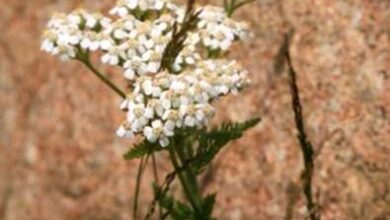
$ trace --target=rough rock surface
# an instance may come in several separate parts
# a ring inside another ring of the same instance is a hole
[[[278,73],[274,71],[275,56],[289,24],[296,30],[292,46],[292,59],[298,75],[307,129],[317,152],[314,182],[315,195],[321,206],[322,219],[327,220],[390,220],[390,0],[258,0],[250,6],[244,7],[234,16],[238,19],[248,20],[253,28],[254,38],[241,45],[236,45],[231,56],[240,59],[250,71],[253,85],[240,96],[226,98],[217,103],[221,108],[215,121],[241,120],[260,115],[263,121],[239,140],[234,142],[219,155],[203,183],[204,191],[219,191],[215,213],[220,219],[235,220],[255,220],[284,219],[288,207],[292,207],[294,219],[301,219],[305,212],[304,200],[299,191],[299,179],[302,163],[293,122],[286,72]],[[5,0],[0,3],[0,219],[8,220],[131,219],[132,198],[138,161],[125,162],[121,156],[132,144],[113,135],[123,116],[117,107],[120,100],[78,62],[62,62],[39,51],[40,35],[51,14],[56,11],[69,11],[81,5],[91,9],[106,10],[115,2],[94,0],[37,0],[31,1]],[[153,178],[149,169],[142,184],[141,210],[145,212],[151,198],[150,182]],[[157,160],[161,173],[171,170],[165,155],[160,155]],[[117,69],[105,69],[119,83],[123,78]]]

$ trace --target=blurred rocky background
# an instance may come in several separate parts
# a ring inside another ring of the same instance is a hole
[[[289,25],[296,29],[291,48],[293,63],[297,71],[307,129],[316,150],[314,183],[315,198],[319,203],[323,220],[390,220],[390,0],[257,0],[252,4],[244,7],[233,17],[250,22],[254,34],[253,38],[242,44],[236,45],[230,56],[239,59],[250,70],[253,86],[238,97],[226,97],[218,103],[219,109],[215,122],[230,120],[243,120],[256,116],[262,116],[262,122],[239,140],[230,144],[220,155],[202,181],[204,192],[218,191],[216,215],[218,219],[235,220],[264,220],[301,219],[305,211],[299,180],[302,167],[301,153],[297,142],[286,72],[275,72],[275,57]],[[120,99],[77,62],[63,62],[40,51],[40,35],[52,13],[56,11],[68,12],[79,6],[106,12],[115,0],[36,0],[32,1],[0,0],[0,220],[131,219],[135,180],[139,161],[124,161],[121,156],[132,143],[115,137],[114,132],[124,116],[119,110]],[[141,188],[140,213],[145,213],[152,198],[151,186],[152,172],[148,168]],[[159,155],[157,159],[161,181],[165,173],[171,170],[166,155]],[[115,81],[125,86],[119,69],[105,69]],[[178,185],[174,185],[172,190],[179,191]]]

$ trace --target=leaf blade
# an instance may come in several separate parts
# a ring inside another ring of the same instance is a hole
[[[123,158],[126,160],[130,160],[142,157],[148,154],[152,154],[151,153],[163,150],[165,148],[161,147],[158,143],[151,143],[146,140],[145,140],[140,143],[135,145],[123,155]]]

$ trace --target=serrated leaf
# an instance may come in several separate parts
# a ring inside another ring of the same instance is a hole
[[[199,146],[195,161],[194,162],[194,166],[198,173],[203,169],[202,168],[209,164],[216,155],[229,141],[234,140],[240,138],[245,131],[250,128],[256,125],[260,120],[260,118],[255,118],[239,123],[235,123],[231,122],[225,123],[220,126],[209,131],[203,130],[205,131],[200,132],[199,139]]]
[[[205,197],[203,201],[203,205],[202,203],[203,208],[202,209],[206,217],[207,216],[211,216],[215,202],[216,194],[214,193],[212,194],[210,194]]]
[[[145,155],[165,149],[166,148],[161,147],[158,143],[151,143],[146,140],[145,140],[140,143],[135,145],[129,151],[123,155],[124,159],[129,160],[136,159],[134,158],[139,158]]]
[[[191,220],[195,220],[193,211],[192,211],[191,207],[169,195],[166,193],[161,194],[161,192],[158,186],[154,185],[154,192],[156,197],[159,197],[158,202],[162,208],[166,210],[171,218],[171,219],[176,220],[184,220],[182,219]],[[160,193],[160,195],[156,194]]]
[[[175,201],[175,206],[178,219],[183,219],[179,217],[182,217],[180,216],[187,217],[192,216],[193,214],[193,212],[191,208],[187,205],[179,201]]]

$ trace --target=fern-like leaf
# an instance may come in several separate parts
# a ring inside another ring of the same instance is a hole
[[[170,219],[175,220],[184,220],[182,219],[191,220],[196,220],[196,219],[192,210],[189,206],[178,200],[166,193],[162,194],[160,190],[157,185],[153,185],[155,196],[160,198],[157,201],[160,205],[166,212],[166,214],[164,215],[170,216]]]
[[[212,214],[213,209],[215,202],[216,195],[215,193],[207,195],[207,196],[203,199],[202,208],[204,216],[211,216]]]
[[[133,147],[126,153],[123,155],[124,159],[129,160],[136,159],[134,158],[139,158],[145,155],[165,149],[166,148],[161,147],[158,143],[151,143],[146,140],[145,140],[138,144],[137,144]]]
[[[199,139],[199,147],[196,155],[196,159],[193,164],[196,170],[199,172],[207,165],[208,165],[217,154],[229,141],[234,140],[240,138],[245,131],[250,128],[256,125],[260,120],[260,118],[255,118],[240,123],[236,123],[230,122],[222,124],[221,126],[210,130],[211,131],[204,130],[200,132]]]

